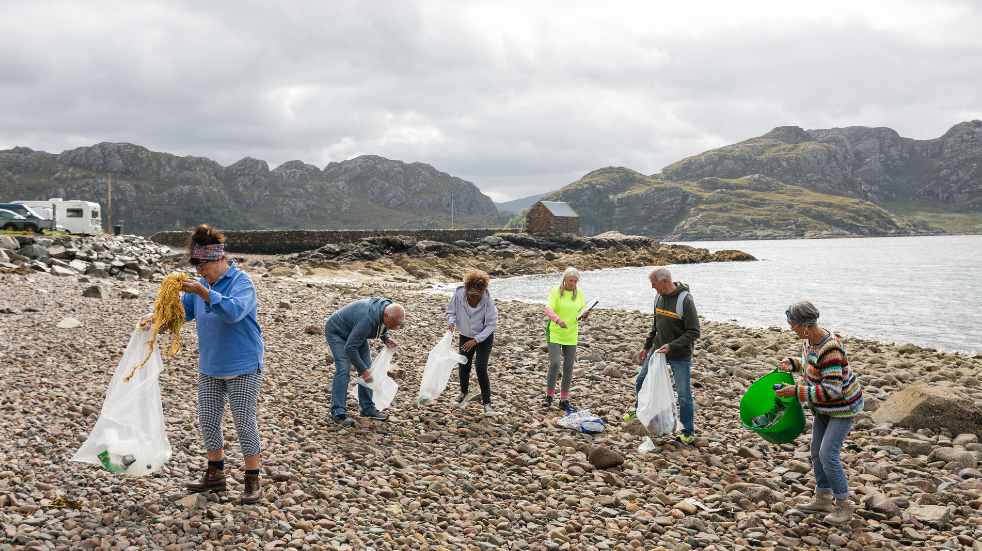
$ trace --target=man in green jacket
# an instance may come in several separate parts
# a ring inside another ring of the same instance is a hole
[[[679,413],[683,427],[682,433],[676,439],[688,445],[694,441],[694,406],[691,383],[692,356],[695,340],[700,336],[700,325],[694,301],[687,284],[673,282],[671,273],[666,267],[658,267],[649,274],[651,287],[656,291],[653,326],[638,357],[643,366],[635,381],[636,394],[640,392],[648,369],[646,361],[650,353],[664,353],[672,371],[679,403]],[[625,414],[625,422],[636,418],[637,400],[634,409]]]

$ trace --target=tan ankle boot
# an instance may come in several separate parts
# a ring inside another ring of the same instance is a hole
[[[260,476],[257,474],[246,474],[244,481],[244,488],[240,498],[240,504],[250,504],[255,503],[261,499],[261,493]]]
[[[837,499],[835,501],[835,510],[824,518],[825,522],[832,524],[843,524],[849,521],[852,517],[855,510],[855,507],[849,499],[847,498],[841,500]]]
[[[819,512],[830,513],[835,510],[835,504],[832,493],[833,492],[821,490],[815,493],[815,498],[809,503],[799,506],[798,509],[805,512],[815,513]]]
[[[195,493],[214,491],[221,492],[226,490],[226,481],[223,469],[213,468],[209,466],[200,481],[190,482],[185,484],[186,489],[190,492]]]

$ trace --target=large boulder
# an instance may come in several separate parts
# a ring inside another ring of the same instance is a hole
[[[624,463],[624,456],[618,452],[610,449],[604,446],[595,446],[590,449],[587,455],[588,460],[596,469],[605,469],[619,466]]]
[[[913,430],[925,428],[935,430],[942,428],[947,429],[953,434],[971,433],[978,435],[982,434],[982,410],[972,399],[965,396],[953,387],[946,385],[935,386],[918,383],[890,396],[873,414],[873,418],[880,423],[890,423]]]

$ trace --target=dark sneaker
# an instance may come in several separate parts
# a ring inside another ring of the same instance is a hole
[[[333,416],[334,422],[343,428],[350,428],[355,426],[355,421],[346,415],[340,416]]]
[[[554,399],[553,396],[547,395],[544,401],[543,406],[546,408],[551,408]]]
[[[367,418],[379,421],[387,421],[387,415],[377,410],[374,410],[370,412],[363,413],[362,416]]]
[[[559,409],[560,409],[568,414],[572,413],[577,411],[577,408],[572,405],[569,400],[561,400],[559,403]]]
[[[192,493],[197,493],[213,491],[218,492],[222,492],[226,491],[226,480],[224,470],[208,467],[206,471],[203,475],[200,481],[190,482],[185,484],[186,489]]]

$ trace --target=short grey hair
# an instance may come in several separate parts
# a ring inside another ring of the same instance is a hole
[[[649,275],[649,279],[656,281],[671,281],[672,277],[671,273],[669,269],[665,267],[656,267]]]
[[[817,325],[817,322],[820,316],[819,310],[809,301],[800,301],[789,306],[785,313],[788,321],[796,325],[809,326]]]

